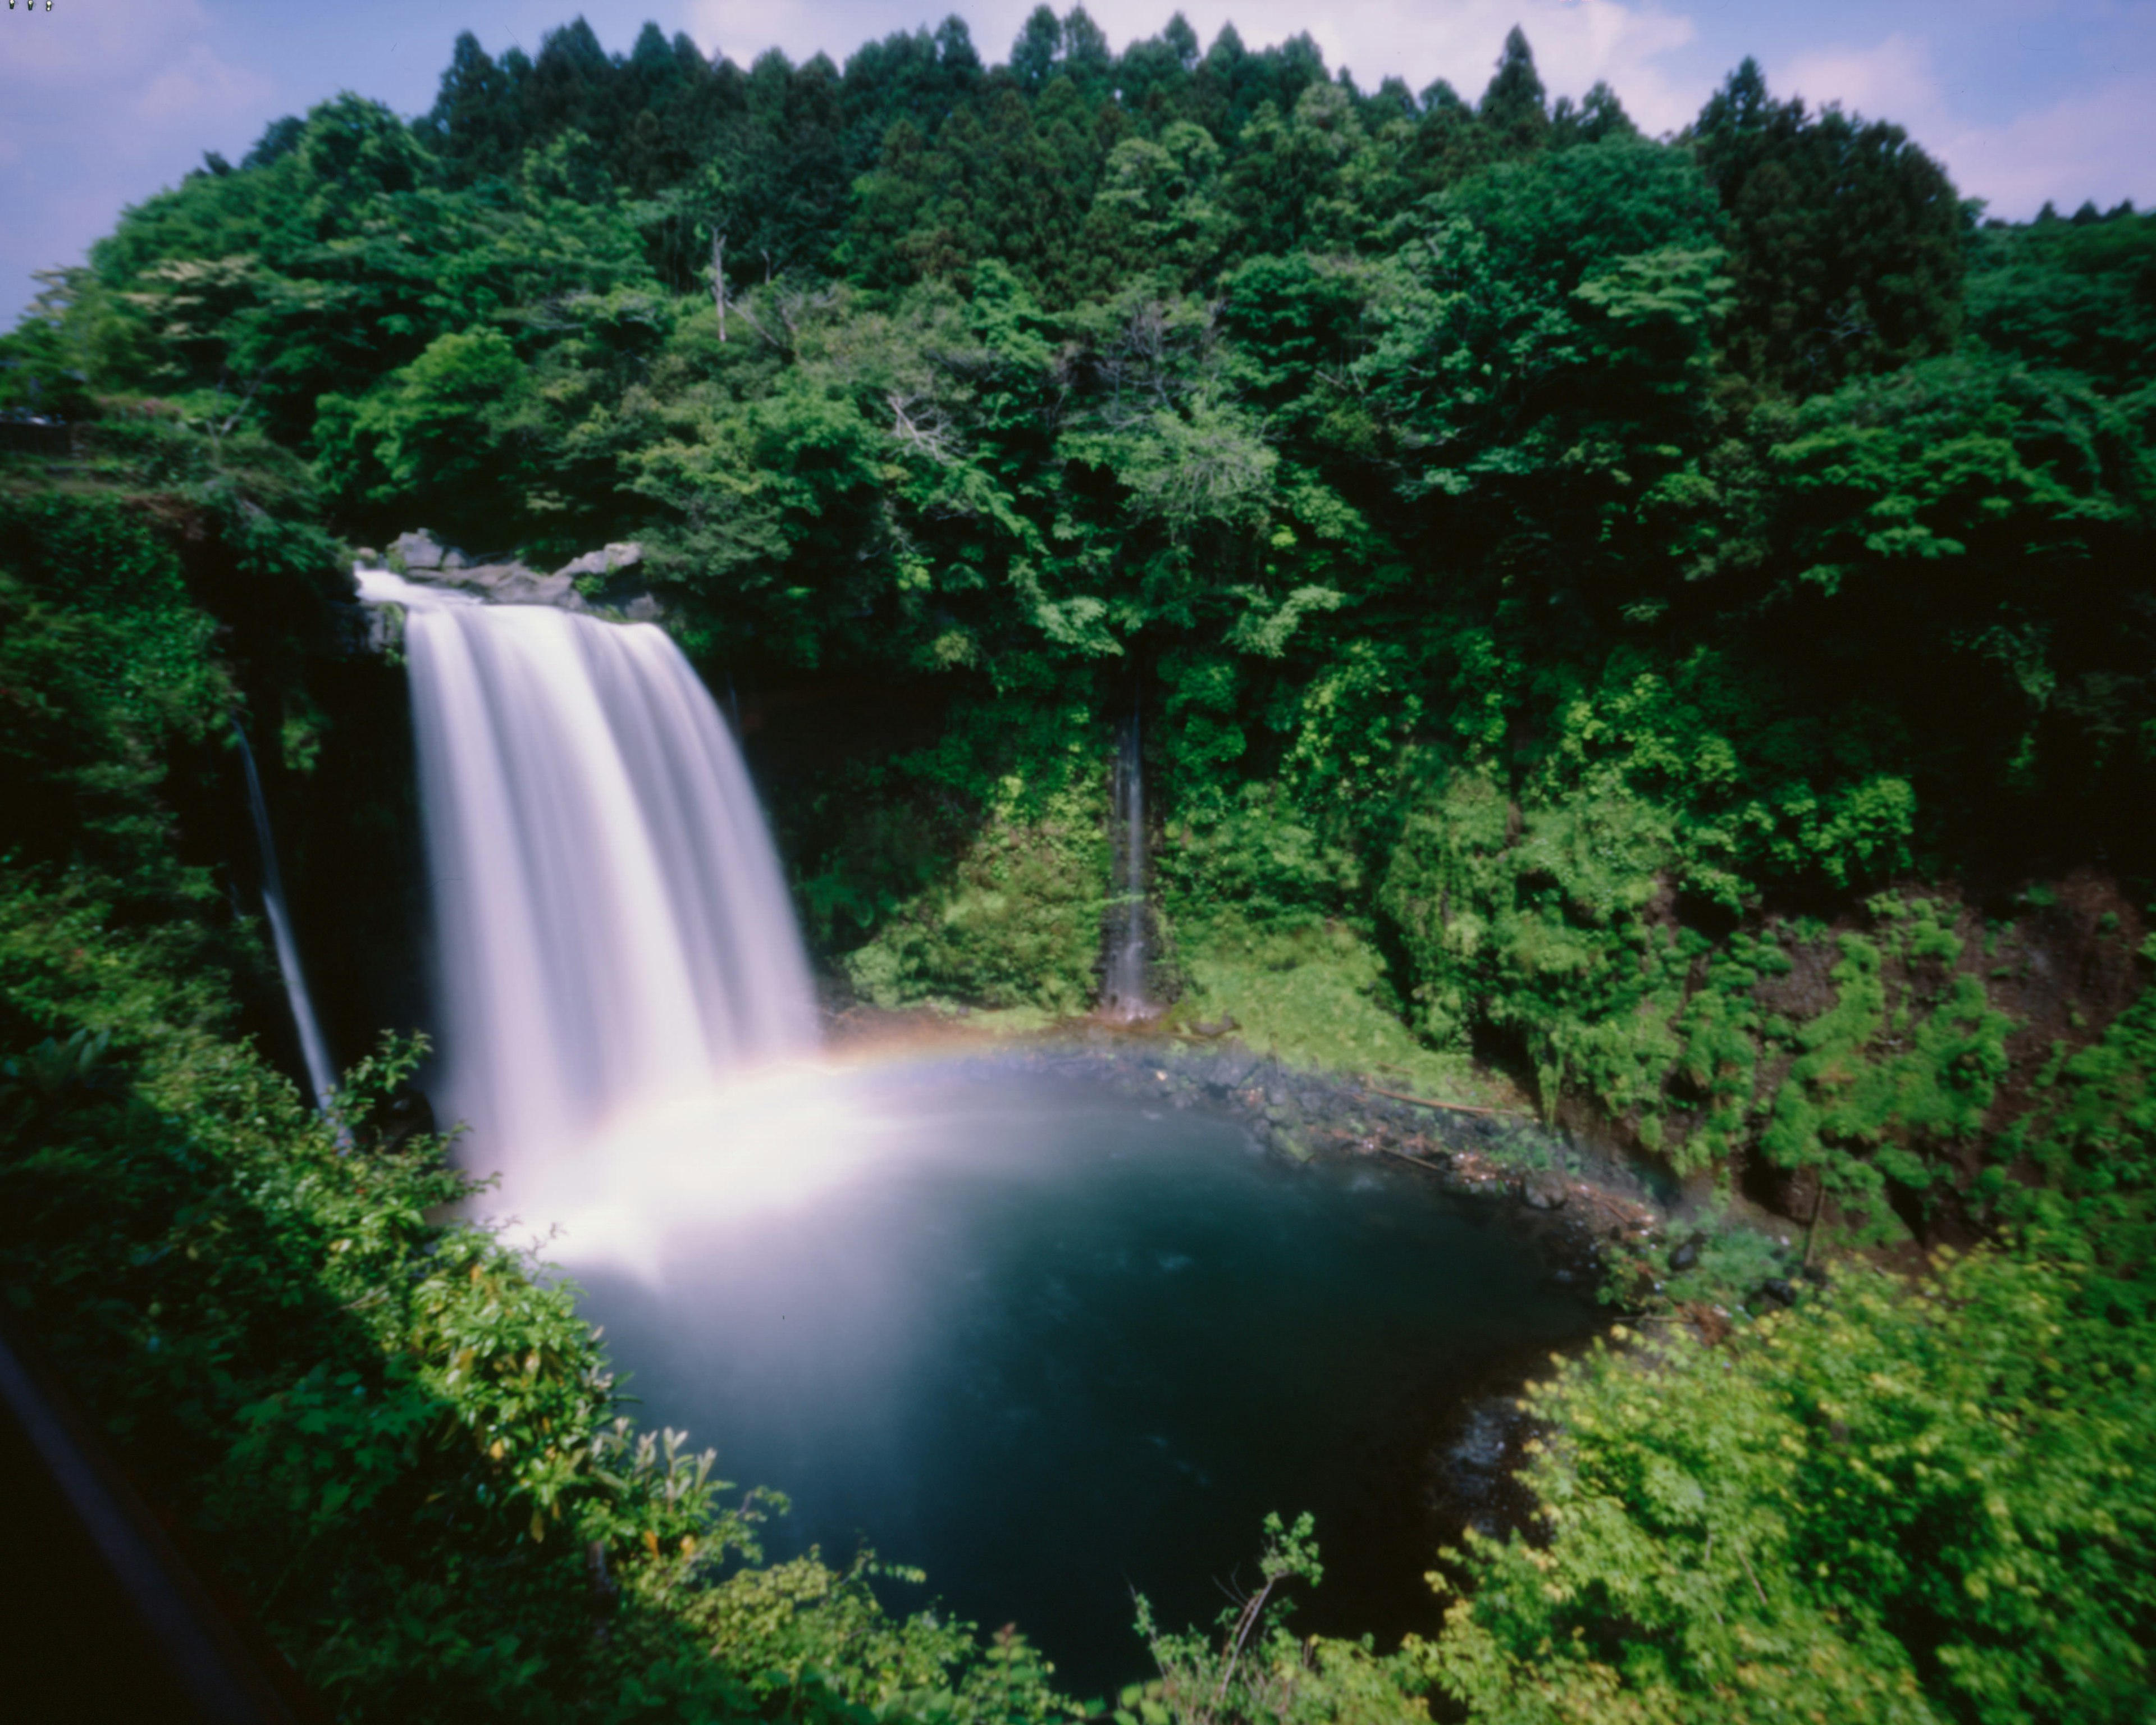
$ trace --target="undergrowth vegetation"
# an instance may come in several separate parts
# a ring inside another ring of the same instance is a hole
[[[261,550],[269,532],[244,506],[208,519],[153,487],[166,473],[113,466],[93,495],[0,499],[6,689],[22,720],[8,726],[0,834],[0,1287],[6,1323],[51,1358],[138,1480],[339,1717],[398,1720],[707,1718],[1037,1718],[1064,1712],[1040,1656],[1014,1636],[988,1645],[932,1609],[893,1615],[871,1589],[921,1580],[862,1556],[836,1569],[814,1555],[767,1567],[757,1537],[783,1499],[728,1486],[680,1434],[632,1425],[574,1293],[528,1251],[449,1215],[474,1191],[439,1137],[399,1130],[393,1105],[421,1050],[393,1040],[349,1071],[328,1120],[241,1034],[238,996],[267,963],[251,922],[234,918],[209,865],[184,862],[188,824],[213,834],[218,793],[234,794],[227,718],[240,691],[203,596],[243,595],[260,631],[287,569]],[[281,530],[300,542],[326,542],[301,521]]]
[[[2156,1517],[2143,1461],[2156,1404],[2156,1375],[2134,1335],[2091,1310],[2087,1276],[2045,1262],[1989,1253],[1941,1266],[1912,1287],[1864,1272],[1813,1310],[1767,1317],[1712,1353],[1681,1332],[1622,1357],[1598,1346],[1531,1399],[1553,1430],[1528,1473],[1546,1538],[1479,1541],[1448,1555],[1455,1593],[1443,1635],[1404,1655],[1478,1719],[1532,1721],[1808,1717],[1854,1721],[2128,1721],[2145,1709],[2156,1587],[2148,1561]]]

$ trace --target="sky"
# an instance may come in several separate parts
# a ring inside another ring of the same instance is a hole
[[[1685,125],[1727,71],[1748,53],[1761,62],[1774,91],[1897,121],[1945,164],[1960,190],[2009,218],[2032,216],[2043,203],[2156,206],[2156,0],[1186,0],[1183,13],[1207,44],[1229,20],[1254,49],[1304,29],[1366,89],[1397,73],[1417,90],[1442,76],[1471,100],[1481,91],[1511,25],[1525,28],[1551,94],[1578,95],[1605,79],[1645,131],[1661,133]],[[295,4],[290,0],[25,0],[26,10],[0,13],[0,319],[12,320],[35,292],[33,271],[77,262],[125,208],[175,182],[209,150],[237,162],[270,121],[351,89],[413,115],[429,108],[457,32],[470,28],[492,54],[538,39],[574,14],[576,0],[371,0],[361,6]],[[773,45],[798,61],[820,50],[840,63],[865,40],[937,23],[951,9],[966,19],[984,59],[1002,60],[1034,0],[983,0],[924,8],[914,0],[591,0],[582,9],[610,51],[626,52],[645,18],[745,65]],[[1087,8],[1116,46],[1157,33],[1174,9],[1173,0],[1096,0]]]

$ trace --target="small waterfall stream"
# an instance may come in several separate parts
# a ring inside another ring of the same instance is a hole
[[[235,717],[232,727],[238,743],[260,860],[261,890],[264,911],[311,1091],[318,1106],[328,1109],[338,1076],[319,1025],[304,977],[281,880],[275,840],[256,762],[244,729]]]
[[[1103,983],[1102,1009],[1108,1017],[1132,1021],[1150,1016],[1152,1009],[1147,998],[1147,891],[1145,824],[1141,719],[1135,707],[1119,748],[1114,778],[1115,815],[1121,829],[1116,850],[1107,956]]]
[[[542,606],[489,605],[374,571],[358,572],[366,599],[403,605],[435,930],[442,1052],[436,1109],[472,1127],[478,1165],[514,1171],[547,1168],[624,1111],[697,1091],[722,1072],[814,1045],[814,1005],[805,956],[776,854],[745,768],[711,699],[670,638],[651,624],[616,625]]]

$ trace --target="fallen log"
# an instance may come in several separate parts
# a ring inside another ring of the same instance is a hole
[[[1531,1119],[1535,1117],[1522,1111],[1484,1106],[1471,1105],[1424,1098],[1389,1090],[1366,1082],[1361,1086],[1368,1093],[1429,1108],[1481,1116]]]

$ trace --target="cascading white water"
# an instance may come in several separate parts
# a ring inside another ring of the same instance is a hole
[[[273,834],[256,763],[244,731],[235,718],[232,728],[238,742],[259,855],[264,908],[313,1096],[319,1107],[328,1109],[338,1076],[316,1016],[302,971],[283,888]]]
[[[1116,898],[1111,908],[1110,940],[1103,989],[1103,1008],[1111,1017],[1132,1020],[1146,1018],[1152,1012],[1146,996],[1147,952],[1145,840],[1142,742],[1139,716],[1134,711],[1120,749],[1116,771],[1116,804],[1122,830],[1116,868]]]
[[[704,1089],[715,1076],[813,1045],[816,1025],[808,965],[779,865],[745,768],[711,699],[670,639],[655,626],[611,624],[546,607],[493,605],[362,569],[363,598],[403,605],[435,928],[443,1052],[436,1110],[471,1126],[475,1163],[514,1174],[546,1169],[619,1116]]]

